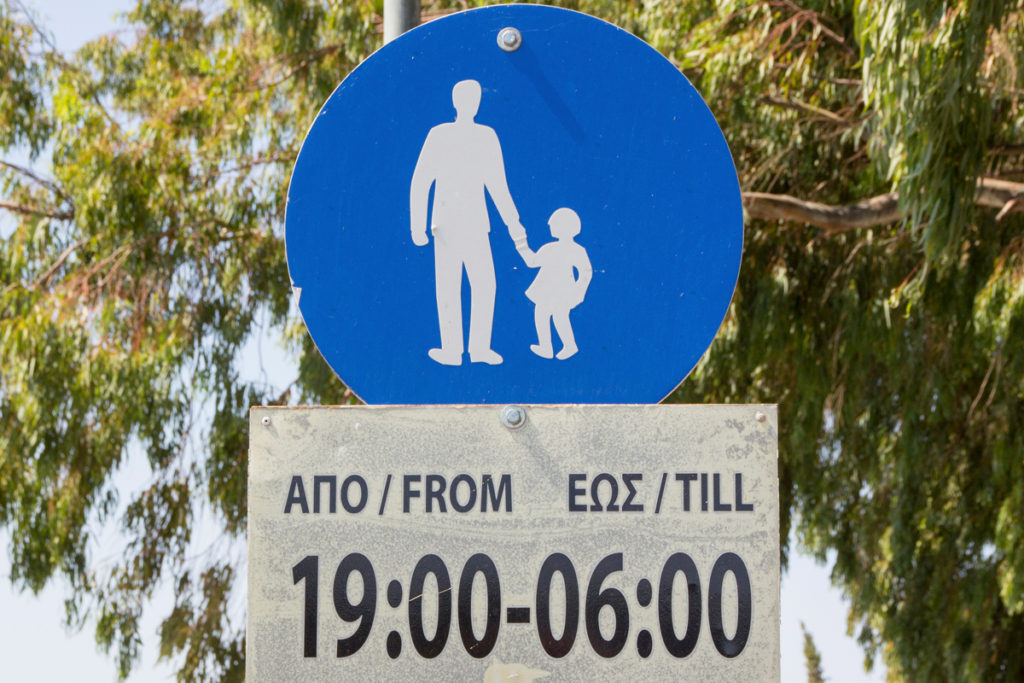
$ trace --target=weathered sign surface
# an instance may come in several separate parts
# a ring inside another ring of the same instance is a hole
[[[779,551],[776,411],[774,406],[526,406],[523,424],[514,430],[502,424],[499,406],[435,407],[261,408],[252,409],[249,477],[248,680],[503,680],[514,673],[524,680],[770,680],[779,678]]]

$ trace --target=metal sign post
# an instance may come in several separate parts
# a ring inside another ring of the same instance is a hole
[[[383,43],[388,43],[404,33],[416,27],[420,21],[420,5],[419,0],[384,0],[383,11]]]

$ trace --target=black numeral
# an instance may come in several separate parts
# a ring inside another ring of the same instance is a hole
[[[623,569],[623,553],[616,553],[606,557],[599,562],[588,584],[585,607],[586,628],[589,641],[595,652],[605,658],[615,657],[624,647],[629,629],[629,614],[625,596],[618,589],[612,588],[601,589],[601,585],[608,576]],[[615,621],[614,633],[610,639],[604,639],[600,628],[599,617],[601,609],[607,606],[612,607]]]
[[[333,600],[338,617],[347,622],[361,621],[359,625],[350,637],[337,639],[337,657],[345,657],[353,654],[359,650],[369,637],[375,615],[376,607],[377,586],[374,571],[371,563],[365,555],[358,553],[353,553],[346,556],[338,566],[333,585]],[[362,598],[356,603],[352,603],[348,595],[348,582],[352,573],[360,574],[363,585]]]
[[[580,603],[578,582],[574,566],[567,556],[561,553],[556,553],[549,556],[543,564],[538,577],[536,592],[536,609],[538,633],[544,650],[550,657],[561,658],[568,654],[574,645],[578,628]],[[565,588],[565,616],[563,633],[557,640],[552,633],[550,616],[551,584],[555,573],[561,574]]]
[[[479,553],[470,557],[463,569],[459,584],[458,607],[458,619],[461,638],[466,651],[475,658],[483,658],[490,654],[497,641],[500,626],[501,610],[501,598],[500,585],[497,570],[491,558],[484,554]],[[485,581],[487,597],[487,616],[484,636],[478,640],[473,630],[472,617],[472,591],[474,579],[477,573],[482,573]]]
[[[700,632],[702,613],[701,603],[702,599],[700,580],[697,568],[691,557],[684,553],[674,553],[666,563],[660,576],[658,595],[659,625],[665,647],[674,657],[681,658],[689,656],[696,646]],[[685,576],[688,588],[687,598],[688,612],[685,633],[681,639],[677,638],[675,626],[673,622],[673,588],[676,575],[681,572]]]
[[[443,650],[448,639],[452,615],[451,581],[446,566],[441,558],[433,554],[428,554],[421,559],[414,568],[409,589],[408,611],[410,632],[414,647],[421,656],[429,659],[438,656]],[[433,638],[428,639],[424,631],[422,609],[422,595],[427,574],[434,574],[438,588],[438,617],[436,631]]]
[[[752,617],[752,604],[750,580],[745,564],[739,556],[730,552],[719,557],[712,569],[709,587],[709,620],[711,635],[716,648],[724,657],[732,658],[740,654],[744,648],[749,635]],[[738,601],[737,627],[734,636],[730,639],[725,635],[722,616],[722,588],[726,572],[732,572],[737,583]]]
[[[307,556],[292,568],[293,584],[305,579],[304,605],[303,655],[308,658],[317,656],[317,625],[318,585],[318,556]]]

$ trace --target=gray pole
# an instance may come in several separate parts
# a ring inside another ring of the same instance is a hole
[[[384,0],[383,15],[383,40],[385,44],[396,38],[403,33],[419,25],[420,21],[420,5],[419,0]]]

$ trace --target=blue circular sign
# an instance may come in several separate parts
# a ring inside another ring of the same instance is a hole
[[[353,71],[329,98],[307,134],[292,175],[287,204],[286,241],[289,270],[307,328],[326,361],[354,393],[370,404],[547,403],[654,403],[668,395],[690,372],[710,344],[727,311],[737,279],[742,247],[742,210],[737,175],[722,132],[699,94],[673,65],[647,44],[617,27],[581,13],[545,6],[511,5],[470,10],[430,22],[384,46]]]

